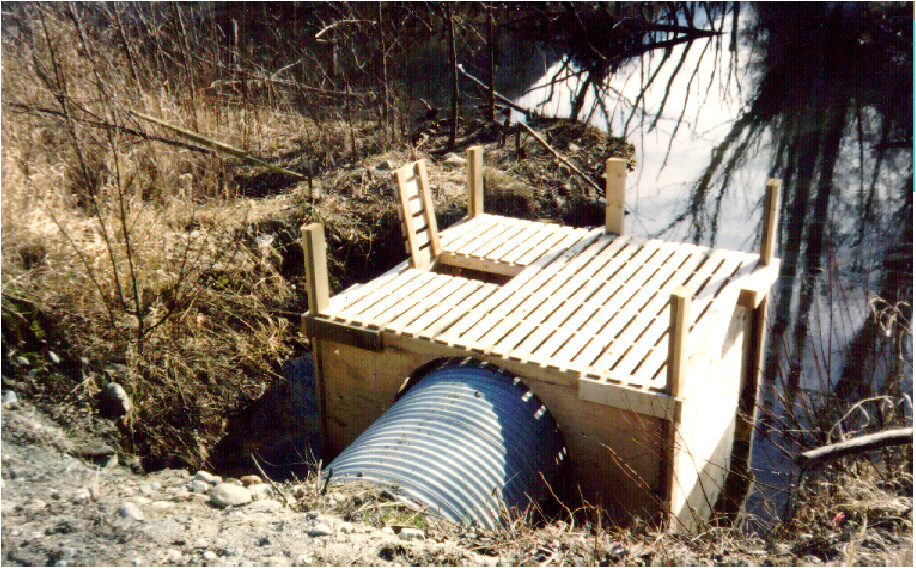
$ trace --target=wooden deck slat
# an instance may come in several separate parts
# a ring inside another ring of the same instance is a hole
[[[389,279],[380,285],[370,290],[359,299],[343,309],[329,315],[338,320],[345,321],[356,321],[354,317],[369,308],[377,302],[426,272],[414,269],[410,269],[402,273],[398,274],[393,278]]]
[[[455,291],[444,297],[440,301],[430,308],[420,317],[398,330],[402,334],[414,336],[436,323],[448,312],[453,309],[472,294],[484,286],[483,283],[471,280],[467,280],[462,278],[454,278],[453,280],[460,283],[460,287]]]
[[[490,258],[490,254],[495,250],[505,245],[512,243],[518,234],[520,234],[525,228],[525,221],[519,221],[505,226],[501,234],[493,237],[490,241],[470,252],[469,254],[483,258]]]
[[[468,313],[477,309],[486,300],[496,294],[499,289],[498,285],[485,283],[477,290],[445,313],[440,319],[425,329],[413,335],[429,339],[441,343],[445,343],[442,338],[446,332],[450,332],[452,327],[459,324],[466,317]]]
[[[511,332],[520,327],[536,326],[545,320],[560,306],[567,294],[578,288],[599,267],[589,268],[592,261],[606,250],[613,247],[614,239],[607,237],[597,239],[586,249],[572,259],[551,278],[509,312],[504,319],[477,340],[488,352],[498,350],[497,345]]]
[[[523,293],[530,289],[535,289],[539,282],[544,280],[547,274],[541,274],[558,256],[580,244],[585,235],[584,231],[580,233],[570,233],[552,249],[552,253],[544,256],[537,263],[530,266],[507,284],[503,286],[483,304],[464,317],[451,329],[441,337],[437,338],[437,341],[451,345],[455,343],[484,317],[516,293]]]
[[[582,229],[572,229],[564,227],[556,228],[549,236],[520,257],[511,261],[517,264],[528,265],[538,260],[543,256],[547,254],[559,243],[563,242],[567,235],[573,234],[577,231],[582,231]]]
[[[459,252],[465,254],[475,249],[483,243],[488,242],[494,235],[499,233],[505,222],[505,218],[494,216],[487,217],[487,223],[481,226],[479,230],[470,235],[465,238],[459,239],[449,245],[449,250],[453,252]]]
[[[529,239],[539,231],[542,227],[542,223],[532,222],[528,221],[521,232],[514,236],[512,240],[504,244],[498,248],[489,252],[488,257],[493,260],[498,261],[505,261],[503,257],[508,256],[511,252],[521,248],[525,248],[529,246]]]
[[[548,297],[550,292],[558,290],[572,274],[567,270],[570,264],[584,262],[588,256],[601,248],[597,235],[589,235],[589,237],[580,241],[553,261],[533,278],[526,287],[520,289],[492,309],[474,326],[465,332],[458,345],[485,351],[491,346],[485,343],[478,345],[486,335],[495,328],[509,325],[525,315],[518,312],[520,306],[532,306],[529,310]]]
[[[615,369],[615,364],[632,346],[636,338],[644,332],[655,319],[656,314],[647,308],[656,301],[667,302],[672,290],[686,280],[701,263],[705,255],[700,251],[694,251],[690,245],[681,245],[676,249],[674,254],[644,285],[623,307],[615,312],[608,321],[606,328],[616,334],[603,353],[591,366],[598,368],[611,370]]]
[[[591,297],[601,289],[608,285],[608,280],[638,250],[643,241],[633,241],[628,235],[614,238],[614,245],[605,250],[592,262],[598,267],[598,271],[589,277],[582,287],[545,321],[536,326],[527,322],[515,330],[510,337],[505,338],[500,347],[510,353],[510,357],[526,361],[531,353],[547,339],[555,329],[580,312],[584,313],[583,307],[587,306]],[[582,318],[573,322],[576,330],[583,323]]]
[[[572,357],[570,368],[584,368],[598,353],[591,353],[599,348],[595,345],[601,341],[596,337],[604,326],[604,316],[611,313],[621,305],[626,300],[624,291],[632,286],[631,281],[636,273],[647,268],[648,263],[660,262],[658,256],[662,253],[663,241],[651,240],[643,243],[638,252],[618,271],[614,275],[608,285],[602,288],[599,294],[588,301],[587,305],[583,306],[583,315],[587,318],[577,335],[585,344],[579,347],[580,341],[576,341],[576,348],[583,350],[578,356]],[[535,351],[531,356],[531,360],[539,362],[543,357]],[[551,364],[551,360],[545,360],[542,364]],[[587,361],[581,361],[590,356]]]
[[[423,270],[420,275],[374,303],[352,318],[365,326],[370,327],[376,319],[385,319],[385,314],[390,311],[396,311],[399,306],[407,305],[408,308],[416,300],[415,293],[423,297],[422,290],[436,280],[437,274]]]
[[[374,289],[402,273],[409,270],[408,261],[405,260],[393,268],[372,281],[365,283],[358,283],[351,286],[340,293],[333,296],[329,299],[328,307],[322,311],[322,315],[330,315],[339,312],[355,302],[367,296]]]
[[[445,230],[441,236],[443,248],[452,251],[457,250],[466,243],[475,238],[482,233],[490,229],[493,225],[497,223],[499,218],[495,216],[485,214]]]
[[[509,218],[502,218],[498,223],[491,227],[489,231],[480,235],[473,240],[455,249],[455,252],[472,256],[483,257],[485,252],[494,248],[505,242],[514,234],[521,230],[517,220]]]
[[[539,224],[536,231],[525,238],[525,247],[519,247],[502,254],[500,260],[511,263],[520,264],[519,259],[532,249],[538,247],[552,238],[560,234],[557,227],[552,225]]]
[[[435,275],[431,280],[408,294],[405,298],[391,306],[367,323],[368,327],[375,329],[383,327],[395,331],[406,325],[424,313],[442,297],[460,286],[461,282],[452,277],[443,275]]]

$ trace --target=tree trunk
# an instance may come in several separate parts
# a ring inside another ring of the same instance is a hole
[[[447,4],[446,11],[448,22],[449,55],[452,67],[452,121],[448,144],[449,150],[453,150],[456,144],[458,121],[458,100],[459,96],[458,79],[458,70],[453,13],[451,4]]]
[[[496,121],[496,109],[495,104],[496,100],[495,93],[495,53],[496,47],[494,34],[493,6],[487,6],[487,31],[488,53],[489,84],[488,115],[490,121]]]

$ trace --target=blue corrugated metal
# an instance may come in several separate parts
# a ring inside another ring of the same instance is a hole
[[[519,379],[494,367],[467,359],[449,361],[423,378],[328,466],[332,483],[356,480],[373,482],[392,487],[400,494],[455,522],[473,522],[486,527],[496,527],[505,511],[525,510],[531,498],[538,500],[548,493],[544,480],[551,484],[556,481],[566,453],[562,437],[551,415]]]

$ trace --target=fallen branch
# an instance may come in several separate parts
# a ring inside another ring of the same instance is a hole
[[[306,176],[266,162],[250,155],[245,152],[230,145],[210,139],[200,134],[189,131],[177,126],[148,115],[139,112],[131,111],[131,113],[138,117],[173,131],[184,137],[214,149],[234,156],[251,163],[265,167],[275,172],[285,174],[300,180],[307,180]]]
[[[509,99],[494,90],[495,97],[507,106],[528,116],[536,115],[537,113],[531,110],[521,106],[513,102]],[[462,65],[458,64],[457,68],[460,73],[467,78],[489,93],[489,87],[480,80],[464,70]]]
[[[834,459],[849,455],[863,453],[890,446],[908,444],[912,444],[913,438],[913,427],[890,430],[863,436],[850,440],[825,446],[799,454],[794,460],[801,468],[807,468],[827,460]]]
[[[588,177],[568,160],[551,147],[541,136],[524,123],[518,123],[517,126],[525,130],[530,134],[543,146],[560,161],[570,168],[570,170],[579,176],[591,187],[596,191],[596,195],[597,195],[604,190]]]

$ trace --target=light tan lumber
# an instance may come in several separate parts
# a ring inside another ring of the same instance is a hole
[[[360,315],[368,309],[370,309],[378,302],[397,292],[412,281],[422,276],[427,272],[414,269],[409,269],[368,292],[359,299],[343,309],[329,315],[340,321],[351,321],[357,323],[361,323]]]
[[[484,286],[484,284],[476,281],[459,278],[454,278],[453,282],[459,284],[459,287],[436,303],[428,308],[425,313],[415,320],[397,330],[403,334],[414,335],[427,328],[437,322],[441,321],[446,314],[457,306],[477,290]]]
[[[739,300],[745,307],[752,308],[756,308],[764,299],[778,278],[781,263],[779,259],[771,259],[770,263],[762,268],[756,270],[752,273],[737,280],[734,285],[741,288],[742,292]]]
[[[563,233],[557,231],[556,226],[539,223],[533,223],[539,227],[537,231],[526,236],[524,240],[518,242],[519,246],[504,254],[499,258],[504,261],[517,264],[521,264],[520,259],[525,256],[533,250],[540,248],[546,250],[555,239],[563,238]]]
[[[782,181],[778,179],[769,179],[766,184],[763,224],[763,234],[761,239],[760,260],[762,264],[767,265],[771,263],[775,254],[776,239],[778,224],[779,205]]]
[[[668,372],[667,393],[676,399],[683,389],[686,376],[687,348],[687,334],[689,330],[690,314],[690,304],[693,292],[684,286],[680,286],[671,293],[669,306],[670,310]]]
[[[472,235],[449,244],[447,251],[467,255],[473,255],[474,251],[500,236],[503,232],[513,221],[503,217],[483,216],[489,221],[482,231],[477,231]]]
[[[431,253],[434,260],[441,252],[442,248],[439,238],[437,222],[435,215],[435,208],[431,198],[431,194],[425,160],[418,160],[418,170],[421,190],[424,206],[424,214],[429,232]]]
[[[369,328],[383,328],[397,331],[419,317],[443,298],[449,295],[463,283],[462,279],[441,275],[435,275],[432,279],[419,288],[406,294],[404,299],[392,306],[385,309],[368,323]]]
[[[403,215],[403,219],[406,227],[407,247],[412,268],[420,270],[426,270],[430,267],[432,260],[427,253],[422,256],[417,239],[417,233],[415,211],[411,203],[410,195],[414,192],[414,187],[419,187],[420,183],[417,172],[416,162],[406,165],[395,171],[393,175],[399,189],[398,193]]]
[[[577,289],[568,291],[559,299],[563,302],[560,308],[552,310],[544,321],[540,322],[526,320],[499,342],[496,348],[499,352],[511,353],[517,349],[525,352],[521,359],[544,341],[551,330],[557,329],[585,304],[598,288],[606,285],[606,279],[609,274],[608,267],[627,242],[627,238],[610,239],[602,236],[599,241],[608,245],[578,274],[573,282]]]
[[[449,252],[443,252],[439,257],[439,265],[451,266],[513,277],[520,273],[524,267],[491,260],[462,255]]]
[[[560,247],[562,252],[562,243],[566,242],[570,237],[574,237],[578,239],[593,237],[593,232],[582,229],[572,229],[564,227],[552,227],[553,231],[551,235],[546,239],[532,248],[526,253],[513,262],[520,264],[527,265],[537,262],[542,257],[551,253],[555,248]]]
[[[490,252],[488,256],[490,259],[502,261],[514,251],[524,248],[530,247],[529,242],[538,232],[543,227],[543,223],[527,221],[524,230],[513,237],[512,241],[506,243],[497,249]]]
[[[467,153],[467,189],[468,217],[473,218],[484,213],[484,189],[483,166],[483,148],[478,145],[468,148]]]
[[[332,316],[356,302],[366,297],[373,290],[410,269],[408,260],[405,260],[393,268],[372,281],[365,283],[358,283],[351,286],[339,294],[332,296],[329,300],[328,307],[324,313]]]
[[[392,290],[390,294],[382,298],[377,299],[372,305],[353,317],[358,323],[370,327],[377,327],[377,321],[386,321],[390,318],[388,312],[398,313],[399,308],[407,309],[415,302],[417,298],[426,296],[424,290],[428,287],[435,289],[435,282],[437,278],[446,278],[431,272],[424,272],[404,285]]]
[[[450,309],[438,320],[432,323],[424,329],[412,334],[441,343],[448,343],[447,339],[443,342],[442,337],[446,332],[451,331],[452,327],[462,324],[469,313],[477,310],[482,303],[497,293],[500,287],[494,284],[482,284],[480,288],[475,291]]]
[[[504,244],[511,243],[516,236],[523,231],[527,223],[520,220],[511,220],[504,223],[502,231],[498,234],[493,236],[487,241],[482,243],[473,250],[466,253],[480,258],[488,258],[491,252],[499,248]]]
[[[609,158],[606,163],[606,223],[605,228],[608,233],[623,235],[625,222],[625,191],[627,171],[627,164],[625,159],[617,158]]]
[[[680,401],[667,395],[635,389],[611,383],[606,380],[598,380],[582,377],[579,381],[579,399],[585,400],[614,408],[629,410],[644,415],[670,420],[679,413]]]
[[[319,223],[312,223],[302,228],[302,245],[304,253],[307,284],[307,291],[309,306],[309,313],[318,314],[327,308],[329,300],[328,275],[327,269],[326,244],[323,225]]]
[[[453,251],[458,250],[466,243],[475,238],[479,235],[489,230],[503,218],[501,217],[487,214],[483,214],[465,222],[461,222],[445,230],[441,236],[441,241],[445,250]]]

